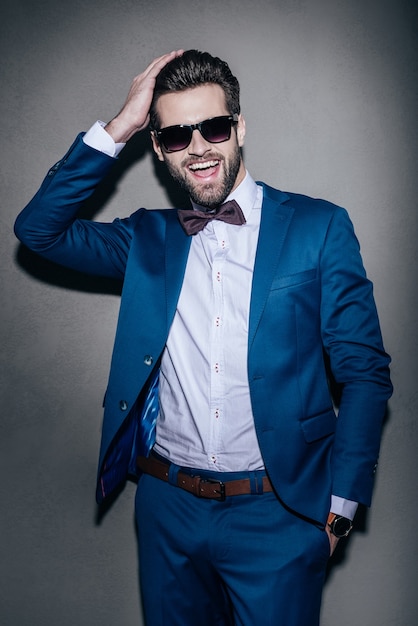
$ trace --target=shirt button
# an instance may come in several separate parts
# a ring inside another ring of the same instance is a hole
[[[148,366],[151,366],[153,362],[153,357],[150,355],[145,355],[144,360],[144,364]]]
[[[121,400],[119,403],[119,407],[121,411],[126,411],[128,408],[128,402],[125,400]]]

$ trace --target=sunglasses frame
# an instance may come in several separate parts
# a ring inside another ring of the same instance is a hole
[[[163,149],[167,152],[177,152],[185,149],[190,145],[192,138],[194,129],[198,129],[203,138],[210,143],[222,143],[230,139],[232,127],[238,123],[239,119],[239,115],[235,113],[236,114],[228,115],[218,116],[204,120],[198,123],[189,125],[185,124],[174,125],[163,128],[159,130],[153,130],[154,135]],[[212,141],[206,138],[202,130],[202,125],[217,119],[224,119],[229,121],[230,123],[229,131],[227,137],[218,141]],[[190,130],[190,137],[187,143],[183,147],[175,149],[175,150],[167,148],[165,144],[162,136],[164,132],[170,129],[184,129],[182,128]]]

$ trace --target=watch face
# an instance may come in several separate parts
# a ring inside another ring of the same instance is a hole
[[[341,538],[342,537],[347,536],[350,531],[352,527],[352,522],[348,519],[344,517],[337,517],[334,521],[332,525],[332,531],[334,535]]]

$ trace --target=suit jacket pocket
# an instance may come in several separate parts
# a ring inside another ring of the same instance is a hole
[[[280,289],[288,287],[296,286],[315,279],[317,274],[316,268],[312,268],[304,271],[289,275],[281,276],[276,277],[273,281],[271,289],[272,290]]]
[[[336,416],[333,409],[331,408],[327,411],[300,421],[301,426],[306,442],[310,443],[330,435],[334,433],[336,428]]]

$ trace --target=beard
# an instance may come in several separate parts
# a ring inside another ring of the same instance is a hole
[[[183,162],[180,167],[173,164],[166,160],[166,164],[169,172],[172,177],[189,196],[194,203],[212,210],[216,208],[223,203],[231,191],[237,178],[241,163],[241,156],[240,149],[238,145],[231,156],[227,159],[223,156],[215,154],[211,154],[209,158],[219,160],[224,165],[224,174],[222,179],[215,184],[214,183],[200,184],[189,179],[186,173],[184,173],[187,168],[188,159]]]

